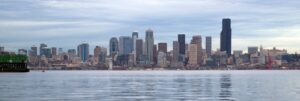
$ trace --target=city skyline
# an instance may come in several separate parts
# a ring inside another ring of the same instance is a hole
[[[139,38],[144,39],[144,31],[149,28],[154,29],[154,34],[155,44],[165,41],[168,45],[168,50],[172,49],[172,42],[177,39],[177,34],[186,34],[186,40],[191,40],[193,35],[200,35],[204,38],[207,36],[212,36],[212,50],[216,50],[219,46],[220,41],[219,36],[222,27],[220,23],[222,18],[231,18],[232,36],[232,50],[240,50],[247,51],[247,47],[263,45],[265,49],[275,47],[283,49],[287,49],[290,53],[299,52],[298,44],[299,32],[300,27],[298,22],[300,17],[296,13],[298,10],[299,1],[284,2],[283,0],[279,0],[275,2],[261,1],[238,1],[234,0],[224,1],[219,0],[203,1],[191,1],[187,2],[183,1],[142,1],[144,2],[127,0],[128,1],[96,1],[92,0],[87,2],[75,1],[58,1],[54,0],[44,1],[34,1],[24,0],[22,1],[1,1],[0,33],[2,37],[0,39],[0,46],[4,46],[6,50],[12,51],[16,51],[20,48],[28,49],[33,45],[39,46],[39,44],[44,43],[51,47],[63,47],[64,51],[76,48],[78,44],[85,42],[90,44],[90,47],[94,47],[97,45],[103,46],[108,48],[110,37],[131,36],[132,31],[138,31],[140,34]],[[132,3],[122,7],[123,2],[132,2]],[[278,5],[278,9],[273,7]]]

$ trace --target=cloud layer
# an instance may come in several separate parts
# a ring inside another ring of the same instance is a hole
[[[49,46],[64,47],[64,49],[74,48],[82,42],[86,42],[90,43],[92,49],[96,45],[108,47],[109,38],[127,35],[130,36],[132,31],[139,31],[139,36],[144,39],[145,30],[149,28],[154,29],[155,43],[162,42],[168,42],[169,50],[171,47],[171,42],[177,39],[177,34],[181,33],[185,33],[187,38],[188,43],[193,35],[202,35],[204,44],[204,36],[213,36],[213,49],[219,48],[219,36],[221,29],[221,18],[232,18],[233,42],[233,50],[245,50],[249,46],[257,46],[262,45],[268,48],[275,46],[279,48],[284,48],[291,52],[300,51],[299,43],[300,33],[300,1],[296,0],[292,0],[288,2],[284,0],[209,0],[84,0],[86,1],[78,0],[2,0],[0,3],[0,45],[5,47],[10,50],[15,50],[19,48],[28,48],[33,45],[38,45],[41,43],[47,43]]]

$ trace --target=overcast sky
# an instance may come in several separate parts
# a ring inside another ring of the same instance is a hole
[[[288,49],[289,53],[300,52],[300,1],[298,0],[203,0],[0,0],[0,46],[4,46],[8,50],[14,51],[20,48],[29,49],[31,45],[39,46],[40,43],[45,43],[52,47],[63,47],[65,51],[71,48],[76,48],[78,44],[85,42],[90,43],[90,51],[97,45],[108,47],[108,42],[111,37],[127,36],[131,36],[132,31],[139,31],[139,37],[144,39],[146,29],[150,28],[154,30],[155,43],[162,42],[167,42],[170,51],[173,40],[177,40],[177,34],[183,33],[186,34],[186,42],[189,43],[192,35],[201,35],[204,43],[205,36],[212,36],[213,40],[213,48],[214,50],[220,47],[220,35],[222,18],[231,18],[232,22],[232,33],[233,39],[232,46],[233,50],[247,50],[247,46],[258,46],[263,45],[266,49],[275,46],[282,49]]]

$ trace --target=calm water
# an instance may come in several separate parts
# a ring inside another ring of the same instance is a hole
[[[45,73],[38,71],[33,71],[29,73],[0,73],[0,101],[42,101],[55,100],[59,101],[63,100],[76,101],[142,101],[146,100],[153,101],[197,101],[201,100],[214,101],[282,101],[300,101],[300,71],[46,71]]]

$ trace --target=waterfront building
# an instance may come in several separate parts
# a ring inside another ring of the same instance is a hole
[[[186,49],[185,44],[186,44],[185,41],[185,34],[178,34],[178,38],[179,48],[179,54],[184,55],[185,55],[185,47]]]
[[[158,53],[157,49],[157,45],[153,45],[153,64],[157,64],[157,57]]]
[[[222,29],[220,37],[220,47],[221,51],[226,51],[227,55],[231,55],[231,48],[232,36],[231,31],[232,33],[231,28],[231,20],[228,18],[226,18],[222,20]]]
[[[18,54],[25,55],[27,55],[27,50],[25,49],[18,49]]]
[[[72,60],[73,61],[76,56],[77,58],[76,53],[76,49],[68,49],[67,54],[69,58],[69,60]]]
[[[263,46],[260,46],[259,60],[260,65],[261,64],[265,64],[266,62],[266,54],[264,52]]]
[[[190,66],[197,67],[198,65],[198,57],[199,59],[198,54],[198,45],[196,44],[190,44],[188,50],[189,50],[188,54],[189,53],[188,55],[189,59],[188,63]]]
[[[208,58],[211,54],[212,50],[212,37],[211,36],[207,36],[206,39],[206,44],[205,42],[206,46],[206,52]]]
[[[179,45],[178,41],[173,41],[173,51],[172,56],[173,54],[172,59],[172,66],[175,66],[175,68],[178,61],[179,53]]]
[[[254,46],[252,47],[248,47],[248,54],[254,54],[258,52],[258,47]]]
[[[30,52],[29,51],[29,56],[37,56],[37,51],[38,51],[36,46],[32,46]]]
[[[133,43],[132,41],[133,45],[132,43],[133,48],[132,46],[133,50],[132,48],[133,58],[133,64],[136,64],[136,60],[137,56],[136,53],[137,55],[136,51],[137,51],[136,45],[136,41],[138,38],[138,31],[137,33],[136,31],[132,33],[132,39]]]
[[[158,63],[157,63],[159,67],[163,68],[167,67],[167,64],[166,53],[162,51],[159,51],[158,54]]]
[[[86,62],[87,62],[89,55],[89,44],[87,43],[83,43],[79,45],[78,44],[77,50],[79,58],[80,56],[81,61],[85,63]]]
[[[203,63],[203,52],[204,54],[202,47],[202,37],[199,35],[195,35],[197,36],[193,36],[191,42],[191,44],[196,44],[197,46],[197,52],[196,57],[197,55],[197,61],[199,62],[197,62],[200,67]]]
[[[147,57],[147,59],[148,63],[152,64],[153,62],[153,51],[154,41],[153,30],[149,29],[147,30],[146,30],[145,45],[145,54]]]
[[[94,62],[98,63],[101,50],[100,46],[96,46],[94,49]]]
[[[62,55],[63,53],[63,48],[58,48],[58,55]]]
[[[110,56],[112,56],[118,53],[119,49],[117,48],[119,47],[118,43],[118,39],[116,37],[112,37],[110,40],[109,47]]]
[[[43,43],[41,44],[40,45],[40,56],[45,55],[46,51],[47,50],[43,49],[47,47],[47,45]]]
[[[104,47],[100,47],[100,53],[99,54],[97,63],[104,64],[105,64],[107,55],[107,48]]]
[[[132,52],[132,38],[128,36],[122,36],[120,37],[119,38],[119,55],[127,55]]]
[[[167,53],[167,43],[158,43],[158,52],[161,52],[159,51],[166,53]]]
[[[4,47],[0,47],[0,53],[4,52]]]
[[[51,50],[52,57],[58,56],[57,55],[57,48],[56,47],[52,47]]]
[[[137,61],[141,61],[141,57],[143,54],[143,39],[137,39],[136,42],[136,59]]]

